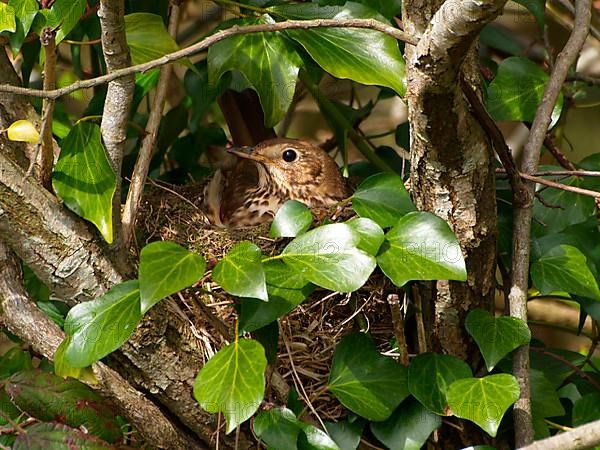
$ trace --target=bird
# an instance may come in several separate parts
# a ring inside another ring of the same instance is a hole
[[[253,147],[241,147],[226,149],[229,153],[237,157],[233,167],[216,171],[204,189],[204,194],[201,206],[210,224],[223,228],[239,228],[259,225],[272,219],[283,204],[288,200],[297,200],[312,208],[332,206],[348,197],[348,192],[338,167],[332,157],[319,147],[306,141],[286,138],[275,138],[263,142]]]

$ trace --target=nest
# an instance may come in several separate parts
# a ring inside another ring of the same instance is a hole
[[[325,387],[328,381],[334,349],[343,336],[354,331],[368,331],[382,352],[393,355],[391,348],[394,331],[387,296],[396,288],[377,270],[362,288],[351,294],[339,293],[318,289],[298,307],[280,320],[278,354],[267,388],[266,401],[276,406],[285,405],[288,388],[293,388],[307,405],[311,420],[335,421],[342,419],[347,412]],[[258,245],[265,255],[279,254],[290,239],[273,239],[267,237],[270,224],[235,230],[224,230],[208,226],[199,207],[203,186],[153,186],[147,192],[138,217],[138,243],[143,244],[158,240],[173,241],[204,256],[210,269],[237,243],[246,240]],[[202,340],[206,360],[219,350],[231,337],[237,317],[234,298],[222,291],[207,275],[200,283],[202,295],[194,295],[186,291],[179,297],[184,306],[180,308],[195,326],[194,335]],[[335,214],[345,220],[355,214],[348,208],[341,212]]]

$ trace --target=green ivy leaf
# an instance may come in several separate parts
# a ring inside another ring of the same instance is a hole
[[[94,224],[108,243],[112,243],[113,235],[112,212],[112,200],[116,187],[116,178],[107,158],[101,138],[100,128],[96,125],[89,122],[83,122],[74,126],[68,135],[62,142],[61,152],[53,172],[53,189],[63,200],[66,206],[77,214]]]
[[[53,365],[53,370],[54,374],[63,377],[71,377],[87,383],[97,384],[98,382],[91,366],[81,367],[76,368],[69,365],[65,360],[65,352],[71,343],[71,336],[66,335],[55,351]]]
[[[489,85],[487,95],[487,107],[490,115],[497,121],[520,121],[533,122],[537,108],[542,98],[549,76],[536,64],[526,57],[511,57],[504,60],[499,67],[496,78]],[[564,99],[561,93],[552,114],[552,127],[557,122],[562,110]]]
[[[361,441],[364,425],[364,421],[360,420],[352,421],[348,420],[333,422],[325,422],[325,425],[327,432],[340,448],[344,450],[356,450]]]
[[[519,4],[520,4],[529,10],[535,18],[536,21],[540,29],[543,30],[545,23],[545,0],[514,0]]]
[[[327,435],[328,434],[312,425],[299,421],[298,423],[304,433],[299,436],[299,448],[303,450],[340,450],[336,443]]]
[[[577,427],[596,420],[600,420],[600,393],[592,393],[583,396],[574,403],[572,414],[573,426]]]
[[[420,403],[412,398],[402,403],[386,421],[382,422],[375,422],[370,425],[372,431],[375,436],[380,441],[388,448],[394,450],[420,450],[427,440],[433,431],[441,427],[442,423],[441,417],[429,411]]]
[[[4,3],[0,2],[0,33],[7,31],[13,33],[16,31],[16,26],[15,9],[11,5]]]
[[[291,42],[284,35],[277,33],[254,33],[234,36],[219,42],[209,48],[208,59],[209,81],[215,87],[220,78],[229,71],[237,71],[241,73],[249,84],[258,94],[265,116],[265,126],[271,127],[277,124],[284,116],[292,101],[297,81],[298,72],[303,63]],[[269,16],[265,16],[255,19],[238,19],[229,23],[241,26],[274,22]]]
[[[373,421],[385,421],[408,394],[407,381],[407,369],[392,359],[381,355],[370,337],[361,333],[354,333],[344,337],[337,346],[334,355],[328,384],[328,388],[344,406],[359,415]]]
[[[425,212],[413,212],[405,215],[398,221],[397,225],[386,234],[386,239],[377,258],[378,265],[394,284],[400,287],[412,280],[456,280],[463,281],[467,280],[466,266],[459,243],[446,222],[431,213]]]
[[[313,216],[309,208],[299,201],[293,200],[287,200],[277,212],[271,226],[269,233],[269,237],[295,237],[303,233],[309,229],[313,221]]]
[[[475,309],[470,311],[466,319],[465,324],[466,329],[476,342],[483,356],[486,363],[487,370],[491,372],[496,364],[505,356],[512,351],[517,348],[528,343],[531,338],[531,333],[527,325],[523,320],[513,317],[495,317],[488,312],[481,309]]]
[[[206,263],[203,257],[184,248],[174,242],[161,241],[148,244],[142,250],[140,254],[139,276],[141,303],[141,315],[145,314],[152,306],[162,299],[192,285],[203,276],[206,267]]]
[[[84,426],[91,433],[109,442],[115,442],[123,438],[121,429],[110,406],[103,400],[101,396],[79,381],[71,378],[65,379],[50,373],[46,373],[39,370],[30,370],[14,374],[6,385],[6,389],[15,405],[24,412],[42,421],[59,421],[73,427]]]
[[[558,393],[551,383],[545,376],[543,372],[536,370],[531,370],[530,373],[531,393],[532,401],[532,411],[533,415],[543,418],[548,417],[556,417],[565,415],[565,411],[560,401]]]
[[[587,265],[586,258],[581,251],[576,248],[569,245],[560,245],[543,254],[540,258],[531,265],[530,274],[535,285],[543,295],[556,291],[565,292],[582,296],[593,300],[600,301],[600,290],[594,277]]]
[[[352,206],[359,216],[370,218],[383,228],[387,228],[396,224],[401,217],[408,213],[416,210],[416,209],[407,191],[401,178],[397,175],[390,173],[379,173],[368,178],[360,184],[352,197]]]
[[[250,242],[241,242],[233,247],[223,259],[214,267],[212,276],[215,281],[220,284],[223,289],[232,295],[255,298],[265,301],[269,301],[266,285],[265,273],[262,262],[262,253],[259,247]]]
[[[363,286],[375,267],[375,259],[357,247],[361,239],[347,224],[330,224],[312,230],[296,238],[288,244],[280,256],[286,264],[298,271],[309,281],[319,286],[333,291],[352,292]]]
[[[126,15],[124,19],[127,42],[129,47],[133,64],[140,64],[160,57],[168,53],[171,53],[179,49],[177,44],[167,31],[161,17],[155,14],[140,12]]]
[[[451,384],[447,392],[448,403],[454,415],[472,421],[478,425],[491,436],[495,437],[502,418],[508,408],[518,399],[520,391],[518,383],[514,376],[507,374],[498,374],[479,378],[472,378],[460,379]]]
[[[378,12],[384,16],[388,19],[392,19],[396,15],[400,14],[401,8],[401,0],[356,0],[356,3],[361,3]],[[346,2],[346,0],[319,0],[319,4],[323,6],[336,5],[344,5]]]
[[[24,450],[41,449],[64,450],[70,449],[85,450],[111,450],[115,448],[113,445],[101,440],[90,434],[74,428],[58,423],[53,422],[51,423],[38,423],[27,427],[27,433],[20,433],[12,446],[12,450]]]
[[[366,85],[377,85],[391,88],[401,97],[406,93],[405,74],[405,64],[396,39],[374,30],[345,28],[326,28],[328,29],[290,30],[285,31],[290,37],[300,43],[315,61],[325,70],[337,78],[350,79]],[[343,6],[331,6],[319,7],[311,3],[288,4],[275,6],[269,9],[276,15],[288,19],[308,20],[321,18],[334,19],[346,19],[350,18],[371,19],[387,22],[385,18],[367,6],[349,1]]]
[[[57,45],[60,42],[75,28],[84,12],[87,5],[87,0],[56,0],[53,4],[46,18],[46,26],[54,29],[58,27],[55,39]]]
[[[557,210],[544,205],[537,197],[534,204],[534,218],[545,225],[535,227],[545,234],[552,233],[556,233],[564,230],[571,225],[582,223],[594,216],[595,206],[594,198],[569,192],[559,189],[548,189],[537,193],[548,205],[553,205],[560,209],[560,213],[557,214]],[[561,184],[569,186],[585,188],[586,184],[585,180],[581,177],[570,177],[561,181]]]
[[[196,378],[194,385],[194,396],[202,408],[210,413],[223,413],[227,423],[226,433],[230,432],[254,414],[263,400],[265,385],[264,373],[267,363],[263,347],[256,341],[249,339],[241,339],[223,348],[206,363]]]
[[[472,377],[472,373],[470,368],[467,363],[453,356],[433,353],[425,353],[419,355],[412,360],[409,366],[408,375],[408,387],[411,394],[428,409],[433,412],[440,415],[446,415],[448,402],[447,397],[447,392],[450,385],[455,381],[459,379]]]
[[[121,346],[129,337],[141,319],[139,285],[137,280],[130,280],[115,286],[104,295],[92,301],[82,303],[77,305],[70,310],[65,321],[65,333],[70,336],[70,342],[64,352],[64,359],[67,364],[74,368],[86,367],[104,357]]]
[[[0,381],[6,379],[15,373],[21,371],[31,369],[32,365],[31,357],[28,352],[26,352],[17,347],[15,347],[10,349],[0,357]]]
[[[253,425],[254,433],[271,448],[278,449],[286,449],[293,450],[297,449],[297,441],[301,430],[298,424],[298,420],[292,411],[286,408],[275,408],[268,411],[261,411],[254,420]]]
[[[352,228],[360,238],[360,239],[357,245],[358,248],[373,256],[376,256],[384,240],[384,232],[378,224],[369,218],[361,217],[347,221],[346,224]]]
[[[12,48],[13,56],[16,56],[20,49],[30,29],[34,19],[39,9],[39,3],[35,0],[9,0],[8,5],[14,9],[16,20],[16,28],[14,33],[9,36],[11,48]],[[2,14],[0,11],[0,17]]]
[[[305,300],[313,291],[316,286],[307,282],[301,274],[279,261],[269,261],[264,263],[264,268],[269,301],[265,302],[251,298],[241,298],[241,310],[239,322],[240,332],[252,332],[276,320],[291,311]]]

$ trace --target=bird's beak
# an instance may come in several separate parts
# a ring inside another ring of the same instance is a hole
[[[252,160],[257,162],[265,164],[270,162],[268,159],[260,155],[256,155],[252,153],[253,151],[253,147],[245,146],[243,147],[234,147],[227,149],[226,148],[227,152],[235,155],[241,158],[246,159]]]

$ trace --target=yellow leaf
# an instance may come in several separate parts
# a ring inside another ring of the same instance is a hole
[[[20,141],[33,143],[37,143],[39,140],[39,134],[32,122],[25,120],[19,120],[14,122],[9,126],[7,130],[8,134],[8,138],[13,141]]]

